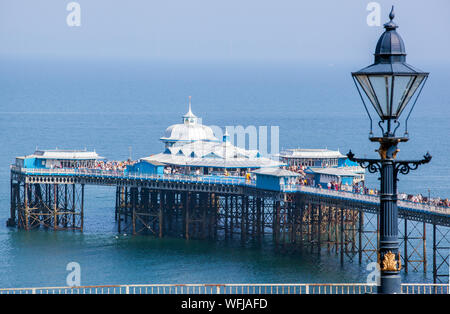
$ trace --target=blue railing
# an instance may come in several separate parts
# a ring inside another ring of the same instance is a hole
[[[55,169],[33,168],[20,168],[13,166],[10,168],[14,171],[29,175],[54,176],[65,176],[88,177],[108,178],[125,179],[132,179],[151,180],[175,182],[218,184],[237,185],[254,185],[255,181],[248,180],[244,177],[230,176],[204,175],[172,174],[145,174],[130,172],[110,170],[90,169],[66,169],[62,168]]]

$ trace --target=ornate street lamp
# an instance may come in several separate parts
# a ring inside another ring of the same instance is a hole
[[[380,172],[381,179],[380,190],[380,234],[378,250],[378,262],[380,266],[381,276],[380,285],[378,289],[378,293],[401,293],[401,281],[399,273],[401,268],[401,261],[398,239],[397,179],[398,173],[407,174],[411,170],[415,170],[421,164],[427,163],[432,159],[428,152],[422,160],[395,160],[398,150],[397,143],[408,141],[407,122],[429,74],[407,64],[404,44],[402,39],[396,31],[397,25],[393,22],[394,16],[393,6],[389,15],[390,21],[384,25],[385,31],[379,39],[376,47],[374,64],[351,74],[370,120],[370,130],[369,139],[380,144],[378,151],[381,159],[369,159],[355,158],[354,154],[350,151],[347,155],[349,159],[368,169],[370,173]],[[366,105],[360,87],[380,118],[378,124],[382,132],[382,137],[374,137],[372,130],[372,118]],[[394,134],[400,125],[399,118],[415,94],[415,99],[405,121],[405,131],[404,136],[398,137]]]

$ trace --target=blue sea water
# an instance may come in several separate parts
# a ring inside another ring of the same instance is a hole
[[[349,74],[363,65],[326,65],[275,63],[182,63],[162,61],[124,60],[21,59],[3,57],[0,61],[0,287],[61,286],[66,284],[66,264],[73,261],[80,263],[82,271],[82,284],[163,283],[197,283],[330,282],[363,282],[368,273],[363,265],[351,261],[341,268],[337,256],[324,254],[320,257],[307,254],[287,255],[276,254],[270,245],[243,247],[235,243],[196,241],[117,235],[114,223],[114,190],[107,187],[86,187],[85,233],[33,231],[27,232],[5,227],[9,213],[9,166],[16,156],[32,153],[37,148],[93,148],[101,155],[115,160],[128,158],[131,145],[133,159],[162,151],[160,138],[168,125],[181,122],[181,117],[187,110],[187,97],[192,94],[192,109],[207,125],[280,126],[280,148],[304,147],[338,149],[345,154],[350,148],[359,156],[376,156],[374,144],[368,141],[369,122]],[[450,196],[449,160],[450,148],[450,101],[447,95],[450,69],[429,64],[426,69],[432,73],[409,123],[410,141],[401,145],[398,157],[408,159],[419,158],[428,151],[433,155],[433,162],[400,179],[399,190],[414,193],[444,197]],[[404,281],[431,281],[431,275],[418,272],[404,276]],[[379,185],[375,175],[367,175],[368,185]]]

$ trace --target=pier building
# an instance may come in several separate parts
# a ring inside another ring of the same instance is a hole
[[[280,161],[286,164],[291,168],[300,169],[304,171],[306,175],[315,185],[319,185],[325,188],[329,182],[334,182],[338,184],[351,186],[364,181],[365,177],[365,170],[356,163],[351,161],[344,155],[337,151],[325,149],[303,149],[298,148],[294,149],[289,149],[282,151],[279,155]]]
[[[44,168],[48,169],[59,168],[93,168],[98,160],[105,159],[98,155],[95,151],[79,150],[64,150],[56,149],[54,150],[36,150],[33,154],[21,157],[16,157],[16,166],[26,168]]]
[[[351,190],[353,185],[353,184],[361,182],[361,175],[349,170],[342,168],[333,167],[325,168],[316,168],[312,167],[308,168],[304,171],[308,177],[312,180],[314,187],[319,185],[323,188],[327,188],[328,183],[334,182],[335,183],[342,187],[347,187],[346,191],[347,190]]]
[[[143,159],[140,160],[132,165],[127,165],[125,171],[124,169],[124,174],[127,175],[139,175],[143,174],[148,175],[163,175],[164,173],[164,168],[165,164],[155,161],[151,161]]]
[[[256,188],[264,190],[280,191],[287,186],[295,186],[297,183],[296,179],[301,175],[298,173],[278,168],[263,168],[255,170],[251,172],[256,175]]]
[[[280,161],[284,162],[290,166],[319,167],[336,167],[343,166],[348,158],[339,152],[340,151],[336,151],[325,149],[303,149],[297,148],[295,149],[289,149],[282,151],[279,155]]]
[[[261,168],[278,167],[285,165],[281,162],[277,161],[261,156],[258,150],[250,150],[232,145],[227,129],[221,141],[215,137],[211,128],[202,124],[199,118],[192,113],[191,106],[189,103],[189,110],[187,114],[183,115],[183,123],[170,126],[167,128],[165,136],[160,139],[165,145],[165,150],[161,153],[142,158],[141,161],[154,162],[160,163],[166,165],[172,171],[177,168],[179,173],[190,174],[221,174],[240,176],[249,173],[253,170]]]

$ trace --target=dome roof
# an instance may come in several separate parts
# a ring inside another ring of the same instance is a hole
[[[162,141],[167,142],[181,142],[206,141],[218,141],[213,132],[211,128],[198,123],[192,124],[176,124],[168,127],[165,132],[165,136],[161,138]]]
[[[404,56],[406,56],[406,52],[404,43],[402,37],[395,31],[398,27],[393,21],[395,15],[392,6],[392,9],[389,15],[390,21],[384,25],[385,31],[380,37],[377,43],[375,51],[375,55],[376,61],[388,60],[392,57],[396,58],[400,58],[402,59],[397,61],[404,61]]]
[[[182,118],[183,123],[179,124],[175,124],[170,126],[166,129],[165,134],[161,139],[163,142],[173,144],[179,142],[184,144],[189,142],[200,141],[212,141],[217,142],[218,140],[214,135],[213,130],[209,127],[201,124],[198,117],[192,113],[191,106],[191,97],[189,97],[189,110]]]
[[[388,30],[383,33],[379,39],[376,47],[375,54],[378,55],[406,55],[404,42],[398,33],[393,28],[392,30]]]

